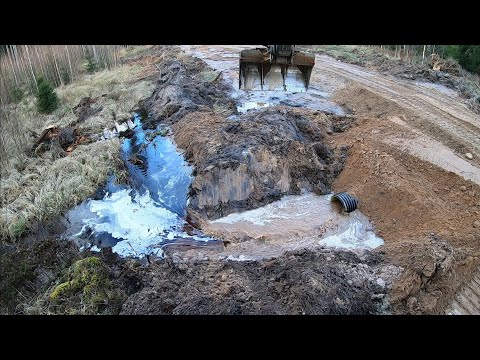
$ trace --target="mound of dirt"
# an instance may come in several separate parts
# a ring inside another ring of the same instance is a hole
[[[383,118],[394,115],[403,114],[407,111],[394,102],[382,97],[359,85],[353,85],[335,92],[333,99],[335,101],[347,109],[347,111],[357,114],[359,116],[365,116],[377,118]],[[407,115],[413,116],[412,112]]]
[[[330,185],[342,168],[345,149],[334,151],[324,142],[327,123],[318,121],[300,112],[281,107],[274,107],[259,111],[247,113],[235,119],[229,120],[224,117],[205,112],[196,112],[187,115],[172,126],[176,141],[180,148],[185,149],[185,158],[195,165],[195,179],[192,184],[190,195],[189,213],[196,221],[205,216],[210,219],[215,219],[237,211],[259,207],[278,199],[284,194],[300,194],[302,189],[321,194],[330,193]]]
[[[449,304],[460,284],[459,279],[469,277],[476,267],[479,261],[478,256],[473,256],[473,252],[469,249],[461,248],[454,248],[446,241],[436,235],[429,235],[423,243],[416,241],[407,241],[392,245],[389,251],[394,262],[406,269],[394,284],[390,293],[390,300],[395,313],[400,314],[443,314],[445,309]]]
[[[356,127],[343,134],[339,134],[336,138],[338,146],[350,146],[345,168],[335,181],[333,188],[338,191],[347,190],[361,200],[360,210],[371,219],[379,233],[386,241],[386,247],[390,241],[402,241],[403,239],[416,237],[422,239],[433,231],[448,240],[454,245],[462,246],[467,242],[478,247],[474,240],[480,236],[480,229],[473,226],[480,213],[480,187],[472,182],[402,151],[399,147],[385,144],[384,140],[393,134],[404,133],[404,137],[409,135],[402,128],[387,119],[359,119]]]
[[[463,134],[459,134],[454,132],[447,126],[436,121],[435,116],[437,116],[441,119],[445,118],[445,111],[441,114],[423,113],[420,111],[416,111],[414,104],[410,104],[410,106],[401,106],[392,100],[375,93],[360,85],[353,85],[340,90],[335,93],[333,97],[334,100],[354,113],[359,117],[383,119],[391,118],[393,116],[399,116],[407,122],[411,126],[425,133],[461,154],[471,151],[472,146],[469,143],[469,139]],[[473,135],[473,131],[469,131],[469,134]]]
[[[389,101],[357,86],[338,93],[336,98],[345,101],[348,106],[355,109],[358,116],[355,127],[344,133],[335,135],[336,146],[349,146],[348,157],[343,170],[332,186],[337,191],[346,189],[361,200],[360,210],[373,222],[378,233],[385,241],[386,261],[406,269],[392,291],[392,304],[397,314],[441,314],[450,302],[455,292],[465,281],[469,281],[475,268],[480,263],[479,250],[480,229],[474,224],[480,213],[480,186],[452,172],[448,172],[405,151],[401,139],[416,139],[415,134],[392,120],[397,116],[408,117],[413,122],[420,122],[421,118]],[[418,127],[429,134],[432,128]],[[428,147],[427,143],[418,142],[418,146]],[[390,138],[399,140],[385,141]]]
[[[169,58],[160,69],[160,73],[156,83],[157,87],[151,98],[142,104],[150,115],[149,119],[144,124],[144,128],[155,128],[159,121],[169,126],[178,121],[190,112],[199,111],[209,111],[214,110],[227,116],[235,112],[235,104],[227,95],[227,85],[223,82],[219,81],[221,75],[216,76],[214,80],[205,81],[203,74],[209,70],[207,66],[203,61],[190,57],[178,59],[180,56],[177,52],[169,51],[165,53]]]
[[[226,82],[218,81],[222,74],[213,74],[203,61],[170,51],[165,56],[169,57],[161,67],[156,90],[152,98],[142,104],[149,116],[144,123],[144,127],[171,126],[176,144],[185,151],[185,157],[195,168],[194,172],[195,178],[190,191],[189,215],[193,222],[201,223],[204,218],[215,219],[240,210],[251,209],[271,202],[286,194],[298,194],[304,189],[320,194],[328,193],[334,177],[341,171],[345,149],[334,151],[326,144],[324,138],[327,133],[343,131],[349,127],[352,117],[328,117],[321,113],[290,109],[286,107],[275,107],[226,118],[237,113],[234,101],[228,97],[229,86]]]
[[[198,261],[194,263],[186,263],[180,260],[161,264],[150,267],[152,282],[141,290],[129,297],[123,306],[121,314],[309,314],[372,314],[385,311],[385,284],[375,276],[375,268],[382,258],[377,254],[369,254],[362,260],[352,253],[327,251],[313,252],[304,250],[286,254],[273,260],[251,261]]]

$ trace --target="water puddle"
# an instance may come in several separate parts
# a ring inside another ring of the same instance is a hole
[[[237,107],[237,111],[241,113],[247,112],[248,110],[265,108],[270,106],[273,104],[269,103],[253,101],[249,101],[247,102],[246,102]]]
[[[342,213],[337,202],[331,202],[332,194],[320,196],[310,193],[297,196],[285,196],[280,200],[259,208],[239,213],[234,213],[209,223],[207,232],[223,238],[236,244],[230,245],[224,255],[231,259],[255,259],[274,256],[289,250],[319,246],[351,250],[371,250],[384,244],[384,240],[376,235],[373,226],[365,215],[358,210],[348,213]]]
[[[294,107],[311,109],[337,115],[345,115],[344,110],[338,105],[329,100],[329,94],[326,93],[312,86],[308,90],[308,92],[270,91],[252,91],[246,92],[243,90],[235,90],[239,94],[237,100],[239,103],[236,110],[240,113],[244,113],[250,110],[264,108],[270,106],[280,105]]]
[[[421,86],[425,88],[432,89],[440,92],[451,97],[458,97],[458,93],[454,90],[449,88],[444,85],[425,81],[420,81],[418,80],[413,83],[416,85]]]
[[[195,229],[189,228],[189,233],[183,231],[188,224],[184,220],[186,212],[188,188],[192,180],[192,170],[169,137],[164,136],[166,130],[142,130],[140,119],[137,114],[134,119],[135,133],[131,139],[125,139],[122,145],[122,152],[130,174],[130,185],[115,185],[113,178],[107,185],[106,194],[102,199],[96,200],[90,199],[67,212],[68,229],[63,237],[76,241],[79,246],[99,251],[101,247],[112,247],[112,250],[122,256],[131,256],[142,257],[147,254],[162,255],[162,246],[175,240],[201,242],[212,240]]]
[[[341,116],[346,114],[342,107],[330,100],[330,94],[315,86],[310,86],[306,93],[303,88],[296,88],[290,84],[290,91],[272,91],[266,90],[246,91],[238,88],[239,64],[238,60],[239,52],[236,50],[210,48],[205,52],[199,51],[195,46],[181,46],[186,53],[201,59],[216,71],[221,71],[223,75],[223,79],[229,86],[231,90],[229,95],[237,102],[237,112],[242,113],[252,110],[261,109],[270,106],[281,105],[295,107],[300,107],[324,112]]]

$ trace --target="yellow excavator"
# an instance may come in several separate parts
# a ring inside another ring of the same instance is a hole
[[[267,90],[280,91],[303,92],[307,91],[312,70],[315,63],[315,55],[310,53],[299,51],[295,49],[295,45],[264,45],[264,48],[247,49],[240,52],[239,88],[245,90]]]

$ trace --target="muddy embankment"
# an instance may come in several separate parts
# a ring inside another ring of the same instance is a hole
[[[150,269],[151,282],[140,291],[129,297],[122,307],[122,314],[298,314],[367,314],[380,313],[386,310],[385,284],[376,280],[378,265],[381,261],[381,256],[370,254],[361,258],[355,254],[346,252],[300,250],[270,260],[254,261],[201,261],[190,263],[178,261],[174,258],[165,263],[152,265]]]
[[[174,139],[194,168],[188,211],[190,224],[201,227],[210,220],[236,212],[256,208],[279,199],[283,195],[300,194],[303,189],[319,194],[330,193],[333,181],[343,168],[348,146],[335,146],[332,137],[352,126],[352,117],[339,117],[316,111],[277,106],[239,115],[233,100],[226,95],[231,91],[230,85],[222,80],[222,74],[214,72],[203,61],[187,56],[174,47],[162,48],[155,94],[141,105],[148,114],[142,123],[145,128],[156,129],[170,126]],[[121,313],[128,314],[330,314],[366,314],[390,312],[388,294],[400,269],[385,263],[380,251],[354,253],[321,248],[292,250],[270,259],[239,261],[209,257],[207,252],[188,261],[179,249],[172,246],[165,260],[142,265],[138,261],[121,259],[107,248],[97,254],[108,268],[108,291],[114,290],[116,302],[104,308],[106,299],[111,302],[110,292],[105,292],[97,313],[118,313],[122,302]],[[89,283],[81,290],[74,286],[61,304],[45,301],[44,306],[58,306],[48,309],[42,308],[39,312],[65,313],[84,303],[84,292]],[[62,275],[62,284],[71,284],[69,265],[78,259],[72,252],[68,261],[57,266],[56,254],[47,256],[55,264],[42,267],[52,272],[49,282]],[[87,251],[77,257],[94,255]],[[36,311],[21,309],[23,313]]]
[[[195,168],[196,177],[192,187],[189,213],[201,226],[206,218],[213,219],[245,209],[254,208],[273,201],[283,194],[293,194],[303,187],[320,194],[327,190],[343,164],[342,147],[350,148],[344,171],[336,178],[334,189],[339,191],[347,188],[362,199],[362,209],[375,225],[379,233],[385,240],[385,261],[376,250],[366,257],[377,257],[374,262],[365,259],[356,259],[352,254],[322,249],[293,251],[269,260],[185,262],[180,253],[171,252],[167,264],[156,264],[148,269],[152,280],[139,292],[131,296],[124,305],[123,313],[191,313],[193,303],[201,313],[213,313],[217,305],[220,313],[259,313],[262,306],[269,313],[303,313],[295,299],[308,304],[306,313],[347,313],[341,304],[348,304],[353,313],[378,313],[385,309],[383,299],[393,307],[392,312],[402,314],[441,314],[463,281],[468,278],[478,263],[476,217],[478,194],[475,185],[405,152],[386,141],[391,137],[405,137],[411,134],[391,119],[407,114],[411,106],[398,106],[385,100],[398,97],[390,94],[372,98],[368,92],[347,92],[344,103],[357,111],[358,118],[347,132],[329,135],[335,131],[342,132],[349,124],[348,118],[337,118],[308,110],[277,106],[240,115],[235,114],[235,107],[224,95],[229,89],[222,84],[220,75],[206,84],[197,83],[206,69],[203,63],[184,56],[178,66],[180,75],[170,74],[170,84],[160,84],[150,106],[153,123],[164,122],[172,127],[176,141]],[[335,77],[344,74],[336,69],[346,65],[321,61],[316,68],[328,73],[335,69]],[[414,120],[423,131],[426,120],[438,117],[428,115]],[[381,80],[378,87],[398,89],[398,84]],[[355,283],[349,272],[352,268],[358,277],[362,268],[362,281]],[[359,306],[358,300],[364,296],[366,300],[367,308]],[[413,107],[417,114],[424,115],[424,104],[419,108]],[[399,87],[398,93],[405,94],[407,87]],[[328,151],[322,153],[317,151],[319,144]],[[411,93],[413,99],[419,99],[416,91]],[[372,75],[356,79],[368,81]],[[382,291],[371,284],[385,287]],[[319,297],[312,300],[309,294]],[[336,280],[337,288],[330,282]],[[357,94],[363,97],[359,103]]]
[[[188,211],[189,222],[200,228],[211,220],[236,212],[253,209],[272,202],[288,194],[299,194],[304,190],[324,195],[330,192],[332,182],[342,169],[348,147],[332,147],[328,137],[335,132],[345,131],[351,124],[352,116],[339,117],[315,111],[278,106],[238,115],[235,103],[226,96],[230,89],[219,74],[205,81],[210,70],[203,61],[176,53],[160,67],[157,89],[151,99],[143,104],[148,114],[144,127],[170,126],[176,143],[194,168]],[[384,312],[388,310],[387,290],[392,284],[388,279],[392,279],[398,269],[384,266],[381,252],[356,254],[348,252],[317,248],[291,251],[272,259],[242,261],[216,260],[208,257],[188,259],[175,250],[169,251],[165,262],[151,264],[147,270],[149,280],[142,290],[128,298],[122,309],[123,314],[367,314]]]
[[[185,57],[183,61],[175,60],[166,63],[160,71],[157,90],[151,99],[144,104],[150,115],[145,126],[155,126],[159,123],[171,126],[176,144],[185,151],[185,157],[194,167],[194,180],[189,194],[190,198],[188,213],[191,219],[200,226],[205,219],[216,219],[234,212],[255,208],[272,202],[287,194],[300,194],[302,189],[319,194],[325,194],[331,191],[330,187],[334,179],[342,169],[346,155],[347,147],[332,148],[326,140],[327,134],[344,130],[350,125],[351,117],[342,117],[311,111],[307,116],[305,111],[281,106],[264,109],[239,115],[234,102],[226,96],[229,88],[221,79],[221,74],[211,82],[202,80],[209,69],[201,60]]]
[[[401,106],[362,87],[354,86],[336,93],[335,100],[339,103],[356,109],[356,126],[337,137],[336,143],[351,146],[344,170],[336,179],[333,186],[336,191],[348,185],[352,193],[361,195],[363,211],[375,225],[378,234],[385,239],[385,258],[387,262],[406,269],[390,293],[390,300],[397,314],[442,314],[456,292],[465,281],[469,283],[479,262],[480,226],[477,222],[480,214],[480,189],[477,182],[479,172],[474,165],[453,154],[454,144],[449,147],[436,143],[427,135],[431,129],[422,122],[432,121],[430,117],[422,118],[410,108]],[[412,123],[421,122],[420,126],[414,130],[399,119],[415,119]],[[468,167],[477,172],[467,172]],[[445,107],[455,104],[446,102]]]

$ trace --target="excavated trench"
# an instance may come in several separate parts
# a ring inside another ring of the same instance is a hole
[[[148,268],[147,272],[152,281],[124,304],[123,313],[135,314],[144,313],[376,313],[388,311],[387,290],[400,270],[383,265],[381,252],[369,253],[384,242],[375,234],[373,226],[359,210],[343,214],[330,200],[332,182],[343,168],[348,147],[332,148],[327,140],[330,134],[347,130],[355,119],[339,110],[324,112],[314,105],[305,107],[305,101],[316,104],[314,91],[297,99],[295,94],[281,94],[286,100],[244,111],[248,94],[233,90],[228,76],[207,76],[212,70],[202,60],[183,56],[174,50],[166,53],[157,82],[157,89],[151,98],[141,105],[147,116],[135,118],[136,128],[123,143],[123,152],[131,178],[129,184],[117,186],[110,180],[103,198],[87,200],[68,214],[70,226],[64,236],[95,252],[106,246],[122,256],[166,255],[166,260]],[[264,278],[265,267],[272,269],[272,278]],[[320,300],[312,301],[319,294]]]
[[[162,248],[172,243],[187,243],[202,246],[210,239],[209,246],[220,242],[207,237],[189,225],[185,220],[188,190],[192,180],[191,169],[171,139],[166,136],[167,129],[148,130],[142,128],[140,114],[135,114],[133,123],[135,128],[122,143],[122,154],[130,176],[128,184],[116,184],[115,179],[111,179],[103,191],[104,195],[96,199],[90,199],[75,207],[67,213],[65,220],[68,225],[64,237],[75,241],[81,249],[88,248],[92,251],[98,251],[102,248],[111,247],[114,252],[122,256],[144,257],[146,255],[163,255]]]

